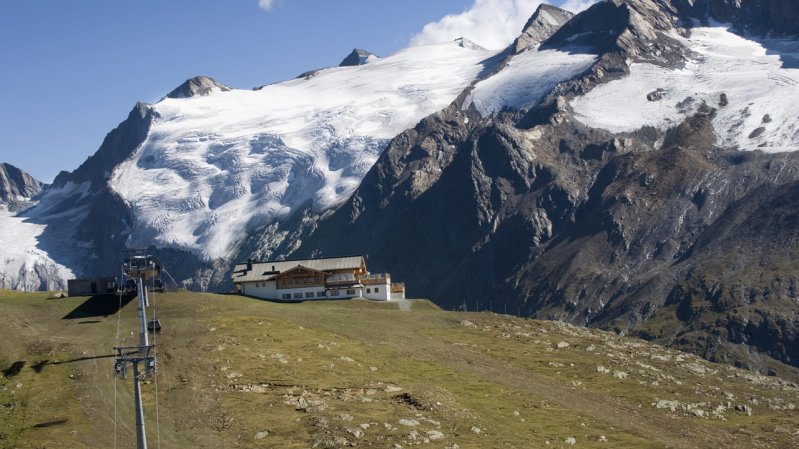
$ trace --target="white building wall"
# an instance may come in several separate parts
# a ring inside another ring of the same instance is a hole
[[[326,289],[322,286],[282,289],[278,289],[275,281],[267,281],[263,282],[251,282],[241,284],[241,294],[264,299],[286,301],[299,301],[325,299],[363,298],[380,301],[388,301],[392,299],[391,288],[390,283],[370,285],[364,287],[348,288],[342,288],[338,289],[338,295],[332,295],[329,287]],[[347,290],[353,290],[355,294],[347,294]],[[306,293],[313,293],[313,297],[308,297]],[[295,294],[299,294],[302,296],[295,299]],[[290,295],[290,298],[283,298],[286,294]],[[319,295],[320,292],[325,292],[324,296]]]
[[[364,289],[360,287],[354,287],[330,288],[330,286],[327,290],[327,299],[339,299],[360,298],[364,297]],[[354,293],[346,293],[351,290]],[[334,292],[338,292],[338,294],[333,294]]]
[[[390,286],[388,283],[382,284],[368,285],[363,288],[363,297],[371,300],[388,301],[391,299]]]
[[[264,282],[251,282],[242,284],[242,294],[265,299],[277,299],[277,289],[275,281],[268,281]]]

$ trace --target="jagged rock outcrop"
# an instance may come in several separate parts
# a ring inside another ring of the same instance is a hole
[[[10,164],[4,163],[0,163],[0,204],[5,204],[9,209],[13,210],[26,204],[39,195],[43,187],[42,183],[27,173]]]
[[[514,53],[519,53],[546,40],[574,16],[574,14],[568,11],[546,4],[541,4],[525,25],[520,36],[516,39],[512,45]]]
[[[166,98],[189,98],[195,96],[205,96],[216,91],[229,91],[230,88],[212,78],[205,76],[197,76],[187,80],[168,94]]]

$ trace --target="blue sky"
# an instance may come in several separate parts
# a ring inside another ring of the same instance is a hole
[[[248,88],[292,78],[306,70],[338,64],[355,46],[386,56],[408,45],[411,40],[424,41],[459,32],[476,34],[488,42],[519,31],[539,0],[420,0],[386,1],[364,0],[259,0],[216,0],[77,0],[1,0],[0,11],[0,160],[20,167],[46,183],[51,181],[60,170],[72,171],[98,149],[105,135],[125,118],[137,101],[154,103],[185,80],[196,75],[207,75],[235,88]],[[568,0],[569,8],[583,8],[585,1]],[[501,17],[514,22],[490,21],[490,17]]]

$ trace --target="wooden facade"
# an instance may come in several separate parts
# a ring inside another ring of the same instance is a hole
[[[324,287],[328,274],[322,271],[313,270],[302,266],[298,266],[290,270],[276,275],[277,289],[284,289],[308,287]]]

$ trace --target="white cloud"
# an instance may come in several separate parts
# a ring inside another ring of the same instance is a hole
[[[411,38],[411,45],[419,45],[440,42],[447,42],[460,37],[465,37],[482,46],[491,49],[502,49],[511,43],[521,32],[527,21],[542,2],[541,0],[475,0],[471,8],[459,14],[448,15],[439,21],[427,24],[422,31]],[[554,4],[562,4],[561,8],[576,12],[580,12],[600,0],[565,0]]]
[[[501,49],[510,44],[521,32],[523,26],[539,5],[542,0],[476,0],[471,8],[459,14],[448,15],[439,21],[426,24],[422,31],[411,38],[411,45],[419,45],[440,42],[447,42],[460,37],[465,37],[482,46],[491,49]]]
[[[275,0],[259,0],[258,6],[263,10],[267,10],[271,9],[275,2]]]

